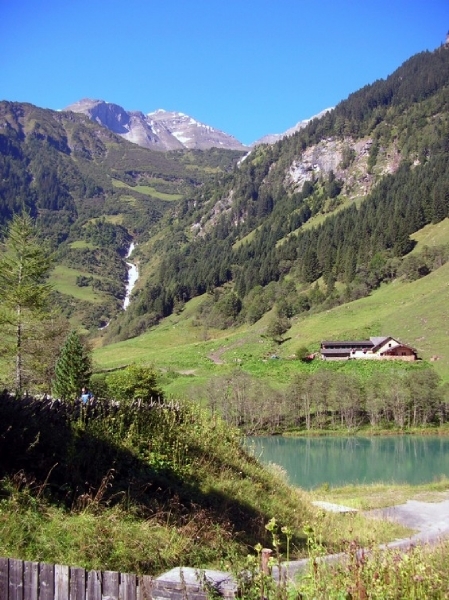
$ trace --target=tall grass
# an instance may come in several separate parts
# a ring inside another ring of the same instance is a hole
[[[284,556],[280,553],[280,534],[284,535],[288,542],[291,534],[290,530],[284,527],[280,530],[276,526],[276,522],[273,518],[266,526],[272,535],[272,550],[263,550],[260,544],[256,549],[257,554],[248,557],[243,569],[235,571],[241,598],[249,600],[337,600],[440,600],[449,598],[449,572],[446,567],[449,556],[449,541],[440,541],[435,546],[424,545],[412,546],[405,549],[384,549],[373,543],[370,547],[363,547],[354,539],[346,542],[343,552],[337,555],[327,555],[319,533],[310,527],[306,528],[308,536],[308,560],[292,564],[288,553]],[[299,573],[294,576],[295,569]]]
[[[320,555],[320,549],[312,542],[309,568],[306,573],[300,577],[290,591],[290,598],[333,600],[347,599],[360,600],[438,600],[447,599],[449,595],[449,572],[447,568],[447,562],[449,558],[449,542],[445,541],[433,547],[421,545],[404,550],[384,550],[374,546],[367,551],[361,549],[355,542],[349,542],[344,557],[331,566]]]

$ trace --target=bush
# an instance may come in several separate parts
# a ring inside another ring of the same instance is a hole
[[[295,353],[296,358],[301,361],[306,362],[309,360],[310,353],[309,349],[305,346],[300,346]]]
[[[145,400],[143,401],[159,400],[163,400],[163,394],[157,383],[157,374],[153,368],[139,365],[130,365],[124,369],[112,373],[106,377],[106,382],[108,395],[115,400],[122,401]]]

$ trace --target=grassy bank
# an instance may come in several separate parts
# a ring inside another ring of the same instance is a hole
[[[414,485],[403,484],[399,485],[380,483],[365,485],[349,485],[341,487],[332,488],[326,485],[320,488],[315,489],[311,495],[316,500],[331,502],[344,505],[364,511],[392,506],[405,503],[409,500],[414,500],[426,502],[438,502],[449,497],[449,478],[442,478],[441,480],[426,484]]]

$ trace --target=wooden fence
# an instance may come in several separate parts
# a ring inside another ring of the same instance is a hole
[[[211,597],[201,584],[156,580],[149,576],[139,576],[109,571],[87,571],[82,568],[4,558],[0,558],[0,600],[206,600]],[[223,597],[234,598],[234,593],[225,591]]]

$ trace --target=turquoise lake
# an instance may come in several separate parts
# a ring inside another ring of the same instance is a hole
[[[312,489],[328,483],[332,488],[348,484],[366,484],[375,482],[420,484],[435,481],[444,476],[449,477],[449,437],[412,436],[352,437],[290,438],[286,437],[247,437],[246,444],[252,454],[263,463],[276,463],[286,470],[290,484],[306,489]]]

